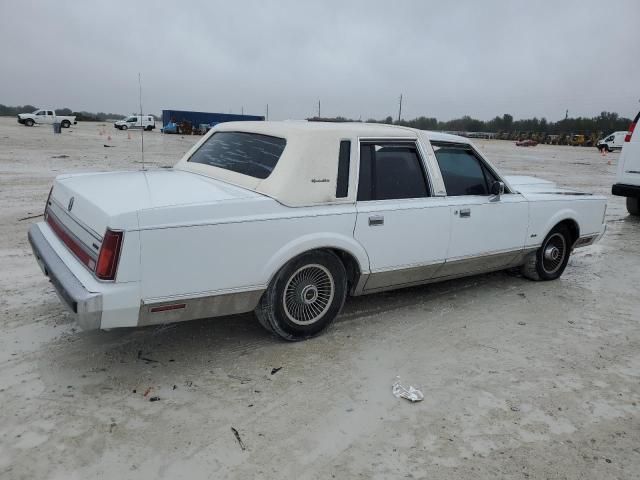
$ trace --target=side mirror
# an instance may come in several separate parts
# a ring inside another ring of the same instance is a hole
[[[499,196],[503,195],[505,190],[505,186],[503,182],[497,181],[495,181],[491,186],[491,194],[495,196]]]

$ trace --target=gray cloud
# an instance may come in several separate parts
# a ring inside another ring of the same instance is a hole
[[[396,115],[398,94],[404,93],[403,118],[426,115],[447,119],[467,114],[484,119],[510,112],[517,118],[535,116],[558,120],[568,108],[571,115],[594,115],[608,109],[630,117],[640,109],[640,67],[636,48],[640,18],[640,2],[632,0],[612,2],[585,1],[542,3],[527,1],[482,2],[370,1],[326,1],[122,2],[21,1],[0,3],[0,104],[33,103],[44,106],[127,113],[138,110],[137,73],[142,72],[145,110],[157,114],[164,108],[227,112],[263,114],[268,102],[272,119],[303,118],[313,114],[320,97],[323,115],[341,115],[364,119]]]

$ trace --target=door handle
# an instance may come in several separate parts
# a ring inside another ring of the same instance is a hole
[[[471,215],[471,210],[468,208],[464,209],[460,209],[459,214],[461,218],[464,217],[470,217]]]
[[[384,225],[384,216],[380,215],[376,215],[374,216],[370,216],[368,220],[369,226],[380,226]]]

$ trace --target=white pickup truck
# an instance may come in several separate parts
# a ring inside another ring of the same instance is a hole
[[[47,124],[60,123],[62,128],[69,128],[73,124],[77,124],[76,116],[66,116],[56,115],[54,110],[39,109],[31,113],[24,113],[18,114],[18,123],[22,124],[29,127],[38,124]]]
[[[70,174],[57,177],[47,200],[44,221],[31,226],[29,237],[36,259],[83,329],[142,326],[255,311],[262,326],[289,341],[317,335],[337,317],[348,295],[360,295],[516,267],[530,280],[554,280],[561,276],[574,249],[595,243],[605,231],[606,198],[559,187],[552,182],[530,177],[504,176],[464,137],[386,125],[291,122],[232,122],[217,125],[170,170]]]

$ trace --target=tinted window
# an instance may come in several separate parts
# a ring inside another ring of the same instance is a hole
[[[262,179],[267,178],[275,167],[286,145],[286,141],[281,138],[252,133],[236,132],[216,132],[190,157],[189,162],[206,164]]]
[[[473,195],[489,195],[490,190],[490,186],[496,179],[494,175],[488,170],[474,154],[471,150],[463,148],[433,144],[435,153],[443,178],[448,196]]]
[[[359,182],[358,200],[376,200],[418,198],[429,196],[426,180],[415,144],[391,143],[363,143],[361,147],[361,160]]]
[[[337,177],[336,198],[348,197],[349,174],[350,164],[351,144],[350,140],[340,141],[339,157]]]

